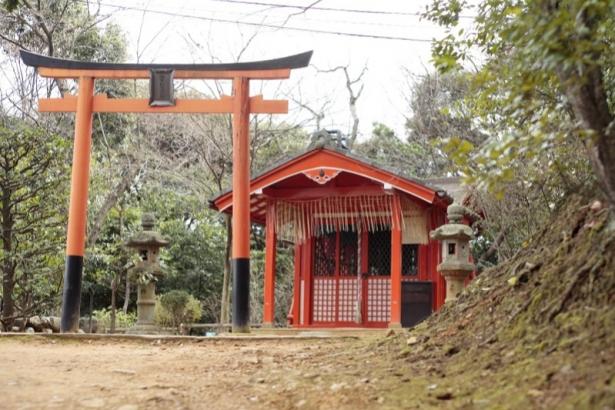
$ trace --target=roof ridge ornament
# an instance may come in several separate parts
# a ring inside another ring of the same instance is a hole
[[[321,149],[326,146],[341,149],[347,150],[346,141],[347,137],[342,135],[341,130],[333,130],[321,129],[316,131],[311,134],[311,138],[309,146],[310,149]]]
[[[322,167],[317,169],[307,170],[302,172],[305,176],[322,185],[326,184],[328,182],[336,177],[342,170],[335,168]]]

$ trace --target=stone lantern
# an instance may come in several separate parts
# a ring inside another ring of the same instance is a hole
[[[162,277],[164,273],[159,264],[159,252],[161,248],[169,245],[170,240],[159,233],[153,230],[155,223],[155,216],[147,213],[142,215],[141,223],[143,230],[133,235],[125,244],[128,247],[135,248],[139,254],[140,260],[135,267],[129,270],[129,275],[139,276],[141,279],[138,283],[137,318],[136,325],[126,330],[126,334],[156,334],[161,333],[160,327],[156,326],[154,318],[155,296],[155,287],[156,281]]]
[[[464,213],[464,207],[458,204],[454,203],[449,206],[447,211],[449,223],[442,226],[436,229],[430,233],[431,238],[442,242],[442,263],[437,266],[438,272],[445,277],[447,284],[447,289],[445,302],[456,300],[458,294],[463,290],[463,286],[466,279],[475,269],[474,264],[470,263],[469,259],[470,255],[470,248],[469,241],[474,238],[472,229],[468,226],[461,223]]]

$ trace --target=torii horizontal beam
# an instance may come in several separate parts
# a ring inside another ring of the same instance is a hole
[[[175,70],[174,78],[181,79],[231,79],[239,77],[254,79],[285,79],[290,77],[290,70],[307,66],[312,56],[312,51],[277,59],[253,62],[213,64],[137,64],[86,62],[73,60],[60,59],[20,50],[21,59],[26,65],[39,68],[39,74],[44,77],[55,78],[76,78],[87,76],[102,79],[150,79],[149,69],[171,69]]]
[[[198,113],[229,114],[233,113],[233,98],[224,95],[219,99],[175,99],[175,106],[157,107],[149,106],[149,99],[125,99],[107,98],[107,94],[99,94],[92,97],[92,112],[97,113]],[[288,100],[264,100],[262,95],[249,97],[249,113],[254,114],[288,114]],[[39,112],[76,112],[77,106],[77,96],[66,94],[61,98],[39,98]]]

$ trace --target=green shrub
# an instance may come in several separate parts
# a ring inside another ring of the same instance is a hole
[[[136,319],[136,312],[129,312],[125,315],[121,309],[116,309],[115,315],[116,317],[116,327],[123,328],[128,328],[134,326]],[[92,316],[98,320],[103,322],[108,330],[111,326],[111,312],[110,308],[107,309],[103,308],[102,309],[93,311]]]
[[[164,326],[168,326],[175,327],[180,334],[180,324],[189,325],[200,319],[202,315],[202,307],[201,302],[196,299],[185,291],[173,290],[157,298],[155,308],[155,319],[157,324]]]

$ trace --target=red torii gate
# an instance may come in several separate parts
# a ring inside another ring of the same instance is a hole
[[[86,62],[53,58],[20,50],[22,60],[26,65],[38,68],[41,77],[61,79],[71,78],[79,80],[78,96],[66,95],[61,98],[39,98],[39,112],[76,112],[75,134],[66,255],[66,261],[61,319],[61,332],[77,332],[78,326],[85,242],[92,125],[92,114],[96,112],[121,113],[233,113],[233,205],[236,210],[233,217],[232,232],[233,309],[232,328],[234,333],[249,333],[250,225],[249,113],[283,114],[288,112],[288,102],[284,100],[264,100],[261,95],[249,97],[249,81],[253,79],[268,80],[289,78],[291,69],[306,67],[311,59],[312,51],[279,59],[255,62],[220,64],[117,64]],[[233,80],[233,95],[215,99],[173,99],[173,78]],[[150,90],[156,90],[161,86],[161,91],[147,99],[109,99],[105,94],[94,95],[94,79],[150,79]]]

